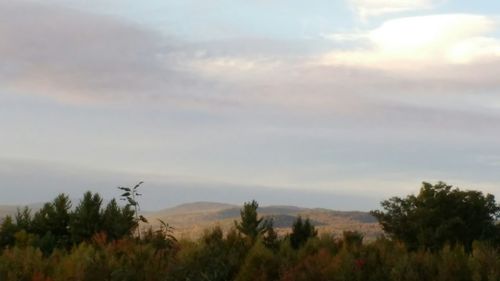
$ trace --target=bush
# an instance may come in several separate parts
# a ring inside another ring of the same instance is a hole
[[[468,253],[472,250],[472,244],[474,240],[493,241],[497,236],[496,220],[500,215],[500,206],[496,204],[494,196],[490,194],[484,195],[478,191],[463,191],[441,182],[434,185],[424,182],[418,195],[410,195],[405,198],[394,197],[384,201],[381,204],[385,211],[371,211],[372,215],[376,217],[386,233],[396,239],[404,242],[412,250],[423,248],[435,251],[440,249],[446,244],[463,246]]]

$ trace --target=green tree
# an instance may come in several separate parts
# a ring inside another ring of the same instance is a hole
[[[247,249],[242,238],[232,233],[228,234],[228,239],[224,239],[224,235],[222,229],[217,226],[210,230],[207,229],[199,241],[190,247],[186,247],[181,255],[179,255],[179,262],[175,265],[174,269],[166,280],[205,280],[220,281],[233,280],[240,267]]]
[[[299,248],[306,243],[308,239],[312,238],[317,236],[317,231],[308,218],[304,220],[299,215],[293,224],[292,228],[292,232],[290,235],[290,242],[291,246],[295,249]]]
[[[31,224],[31,232],[32,232],[38,236],[42,237],[43,236],[48,232],[50,231],[50,218],[54,217],[54,212],[55,214],[54,206],[50,203],[48,202],[43,205],[43,207],[34,214],[33,217]]]
[[[258,203],[254,200],[250,202],[246,202],[240,212],[241,222],[236,222],[235,220],[235,225],[238,230],[252,241],[255,241],[258,236],[264,234],[268,228],[269,221],[262,218],[258,218],[258,214],[257,211],[258,207]]]
[[[107,205],[103,213],[103,230],[107,235],[109,239],[114,240],[130,235],[135,228],[137,227],[137,223],[134,218],[134,210],[128,205],[123,207],[119,207],[115,199],[112,199]]]
[[[53,208],[53,212],[49,213],[48,221],[50,229],[49,230],[55,237],[57,241],[58,246],[63,247],[67,247],[71,244],[70,225],[70,214],[71,202],[69,198],[66,194],[60,194],[53,200],[52,204]]]
[[[264,245],[268,248],[272,250],[277,250],[279,249],[280,241],[277,233],[274,229],[273,224],[273,220],[268,220],[266,224],[266,227],[264,231],[265,233],[263,236],[262,240]]]
[[[70,224],[71,234],[73,242],[78,243],[90,239],[94,235],[99,232],[103,230],[102,210],[101,212],[102,199],[98,193],[93,194],[89,191],[85,193],[83,198],[78,205],[75,210],[71,215],[71,220]]]
[[[38,240],[38,245],[44,248],[44,253],[50,253],[54,247],[68,248],[71,244],[70,225],[70,214],[71,202],[66,194],[60,194],[51,203],[45,203],[41,209],[35,213],[31,222],[31,228],[22,228],[36,235],[40,238]],[[28,220],[27,214],[23,214],[24,219],[20,219],[19,222]]]
[[[280,280],[279,276],[280,272],[280,266],[279,257],[259,240],[253,246],[248,252],[243,263],[240,268],[238,274],[234,280],[237,281],[252,281],[256,280],[263,281]]]
[[[68,248],[71,244],[70,233],[69,229],[70,217],[69,211],[71,207],[71,203],[68,196],[64,194],[60,194],[51,202],[45,203],[41,209],[36,212],[32,218],[31,211],[26,207],[16,213],[16,223],[18,229],[34,235],[37,237],[36,242],[37,245],[44,248],[44,253],[50,253],[54,247]]]
[[[376,210],[371,212],[377,219],[385,232],[395,239],[405,242],[408,248],[413,250],[421,247],[426,249],[435,250],[441,249],[447,243],[454,245],[458,244],[464,246],[470,252],[474,240],[494,240],[496,235],[495,221],[500,214],[500,207],[495,202],[494,196],[490,194],[484,195],[480,192],[471,190],[463,191],[441,182],[434,185],[424,182],[418,195],[410,195],[405,198],[393,197],[380,203],[385,211]]]
[[[27,232],[31,231],[32,225],[32,221],[31,210],[27,207],[22,208],[24,209],[17,209],[17,212],[15,216],[15,219],[17,227],[21,230],[25,230]]]
[[[342,242],[343,240],[344,245],[350,249],[360,247],[363,243],[363,238],[364,238],[363,234],[357,231],[343,231],[342,238],[343,236]]]
[[[11,216],[6,216],[3,220],[1,225],[0,226],[0,250],[6,247],[6,246],[10,246],[14,245],[15,241],[15,234],[18,230],[18,229]]]

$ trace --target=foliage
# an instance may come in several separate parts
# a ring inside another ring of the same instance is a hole
[[[0,226],[0,249],[16,244],[29,245],[38,248],[45,255],[49,255],[56,249],[63,249],[68,250],[73,246],[92,239],[97,233],[105,233],[108,240],[115,240],[130,236],[137,224],[134,218],[134,212],[129,205],[119,207],[114,199],[110,201],[104,209],[102,205],[102,198],[96,193],[86,192],[82,199],[73,211],[71,211],[71,202],[66,194],[60,194],[51,202],[45,203],[41,209],[31,215],[31,209],[25,208],[17,211],[14,219],[7,215]]]
[[[235,221],[235,225],[238,230],[244,235],[249,238],[252,242],[256,240],[258,236],[263,234],[268,231],[272,228],[272,222],[268,221],[263,218],[258,218],[257,210],[258,208],[258,204],[254,199],[250,202],[246,202],[240,212],[241,218],[240,222]]]
[[[35,213],[31,221],[30,211],[26,208],[16,216],[16,221],[19,228],[37,235],[39,238],[37,242],[42,249],[44,253],[51,252],[54,247],[59,247],[68,248],[72,243],[71,235],[70,231],[71,217],[70,213],[71,203],[68,196],[64,194],[59,194],[52,202],[44,204],[41,210]]]
[[[235,279],[235,280],[240,281],[247,281],[260,280],[264,281],[268,280],[270,281],[278,279],[279,275],[279,258],[267,247],[261,241],[257,241],[253,246],[248,252],[239,272]]]
[[[490,194],[484,195],[478,191],[463,191],[441,182],[434,185],[424,182],[418,195],[410,195],[405,198],[394,197],[384,201],[381,204],[385,211],[371,211],[386,232],[394,238],[402,241],[412,250],[420,248],[435,250],[441,249],[445,244],[458,245],[463,245],[468,253],[472,250],[472,244],[474,240],[494,240],[498,233],[495,226],[495,220],[500,214],[500,206],[495,203],[494,196]]]
[[[308,218],[302,220],[301,216],[298,216],[292,226],[292,232],[290,235],[290,240],[291,246],[295,249],[297,249],[303,245],[309,239],[317,236],[317,231]]]
[[[343,231],[343,242],[346,247],[351,248],[356,248],[361,246],[363,241],[363,234],[357,231]]]
[[[132,187],[117,187],[124,192],[120,195],[120,200],[126,201],[127,205],[126,206],[133,209],[134,219],[135,219],[135,223],[138,227],[139,222],[141,222],[148,223],[147,219],[143,216],[139,214],[140,208],[139,202],[138,201],[138,197],[142,196],[142,194],[138,192],[138,188],[145,182],[141,181]],[[140,237],[140,229],[137,229],[138,237]]]
[[[196,244],[186,248],[186,252],[181,251],[179,255],[179,260],[169,280],[211,280],[215,281],[232,280],[237,273],[245,254],[248,250],[244,240],[239,235],[235,235],[234,231],[228,235],[225,240],[223,232],[220,227],[216,227],[210,230],[206,230],[204,234]]]
[[[90,239],[93,235],[103,230],[103,217],[101,211],[102,199],[99,194],[93,194],[89,191],[84,194],[83,198],[80,203],[72,214],[71,219],[71,226],[70,226],[73,239],[73,242],[78,243],[77,244]]]
[[[142,236],[142,240],[146,243],[150,244],[158,251],[174,250],[177,246],[177,239],[172,235],[174,228],[169,225],[162,220],[158,219],[160,223],[160,227],[154,231],[151,226]]]
[[[0,227],[0,247],[3,248],[14,245],[15,240],[15,233],[16,233],[18,229],[17,225],[13,222],[13,220],[11,216],[6,216],[3,220],[3,221]]]
[[[104,210],[102,214],[102,218],[103,224],[102,230],[108,235],[108,238],[114,240],[130,235],[132,230],[136,228],[137,224],[134,219],[134,212],[128,204],[124,207],[120,208],[114,198],[108,204]]]
[[[103,209],[101,196],[87,192],[76,208],[72,212],[66,196],[60,196],[32,215],[28,209],[19,210],[17,216],[4,218],[0,227],[0,280],[4,281],[105,281],[147,281],[192,280],[196,281],[263,280],[298,281],[415,281],[419,280],[442,281],[500,281],[500,248],[493,239],[473,241],[470,250],[458,243],[446,243],[440,248],[432,249],[423,247],[413,250],[400,239],[390,239],[383,237],[368,243],[363,241],[363,234],[355,231],[346,231],[338,238],[326,232],[318,237],[316,229],[309,221],[298,217],[294,224],[294,232],[281,238],[269,223],[262,229],[256,211],[257,204],[249,203],[250,210],[244,218],[257,224],[238,224],[241,228],[234,227],[225,233],[220,227],[208,228],[199,240],[177,240],[172,234],[172,227],[162,221],[159,229],[150,228],[137,237],[130,234],[136,228],[135,211],[131,205],[121,207],[113,200]],[[73,228],[92,223],[90,218],[95,218],[89,232],[77,231]],[[69,234],[70,246],[63,245]],[[258,233],[252,239],[251,233]]]
[[[262,238],[262,243],[268,248],[276,251],[279,247],[279,238],[277,233],[274,229],[272,220],[270,220],[265,224],[264,234]]]

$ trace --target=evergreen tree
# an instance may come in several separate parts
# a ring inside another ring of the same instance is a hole
[[[16,215],[15,214],[15,219],[17,227],[21,230],[25,230],[26,232],[30,232],[32,228],[32,221],[31,210],[27,207],[22,208],[24,209],[18,209]]]
[[[68,196],[64,194],[60,194],[53,200],[52,204],[53,208],[53,212],[49,213],[48,221],[50,229],[49,230],[55,237],[57,241],[58,246],[64,247],[68,247],[71,243],[70,234],[70,214],[71,202]]]
[[[266,224],[266,227],[264,231],[265,233],[263,237],[263,244],[268,248],[272,250],[277,250],[279,247],[279,241],[277,232],[274,229],[273,224],[273,220],[268,220]]]
[[[3,220],[3,221],[0,227],[0,250],[8,246],[13,246],[15,242],[15,234],[18,230],[18,229],[11,216],[6,216]]]
[[[291,246],[295,249],[300,248],[309,239],[317,236],[317,231],[308,218],[306,220],[302,220],[302,216],[298,216],[293,224],[292,228],[292,232],[290,235],[290,240]]]
[[[79,243],[86,240],[90,239],[94,235],[99,232],[103,229],[102,213],[101,211],[102,199],[98,193],[93,194],[89,191],[85,193],[83,198],[78,205],[75,210],[71,215],[70,227],[72,239],[74,243]]]
[[[131,234],[135,227],[137,227],[137,223],[134,218],[134,210],[128,205],[121,208],[118,205],[115,199],[112,199],[107,205],[103,213],[103,231],[107,233],[109,239],[114,240],[127,236]]]
[[[268,227],[269,221],[262,218],[258,218],[257,210],[258,208],[258,204],[254,199],[250,202],[246,202],[240,212],[241,220],[239,223],[235,221],[235,225],[238,230],[252,241],[254,241],[260,235],[266,232],[266,230]]]
[[[44,236],[47,233],[51,230],[51,218],[55,217],[55,212],[53,204],[47,202],[43,206],[43,207],[34,214],[33,217],[31,224],[31,232],[40,237]]]

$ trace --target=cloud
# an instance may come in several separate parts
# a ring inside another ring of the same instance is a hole
[[[370,47],[347,50],[335,50],[322,57],[320,63],[331,65],[346,65],[388,69],[406,69],[425,68],[432,65],[457,64],[464,64],[500,58],[500,40],[489,35],[496,30],[497,22],[488,16],[464,14],[446,14],[401,18],[387,21],[377,28],[362,34],[358,32],[352,35],[333,34],[327,37],[333,40],[354,39],[363,42]]]
[[[189,107],[201,107],[269,102],[267,97],[258,97],[257,89],[263,84],[270,84],[265,75],[279,69],[290,66],[292,62],[280,63],[289,59],[286,54],[302,52],[305,47],[288,42],[278,42],[271,40],[255,39],[186,43],[135,23],[107,15],[95,14],[62,6],[27,1],[17,2],[0,0],[0,17],[2,21],[0,28],[0,80],[3,90],[12,94],[39,95],[67,103],[82,104],[150,101]],[[254,74],[245,76],[250,70]]]
[[[251,38],[219,40],[187,43],[139,24],[105,14],[96,14],[59,5],[30,1],[0,1],[0,17],[2,21],[0,28],[0,80],[3,89],[13,94],[39,95],[66,103],[83,104],[150,101],[196,108],[245,103],[248,97],[238,91],[253,87],[241,85],[253,79],[241,78],[248,70],[258,73],[265,68],[269,72],[277,69],[276,65],[308,49],[304,42]]]
[[[0,70],[0,79],[4,88],[8,88],[11,92],[43,95],[74,103],[141,98],[163,98],[178,99],[179,92],[186,85],[192,85],[194,78],[184,71],[179,63],[179,57],[183,55],[177,42],[147,28],[109,16],[99,15],[54,5],[23,1],[0,1],[0,17],[2,21],[0,28],[0,59],[2,63]]]
[[[365,19],[370,17],[379,16],[387,14],[410,11],[415,10],[430,9],[437,5],[441,1],[431,0],[349,0],[351,5],[356,12],[360,18]]]
[[[324,55],[312,55],[306,43],[253,38],[205,42],[184,43],[139,25],[116,18],[62,7],[31,2],[0,1],[0,13],[3,23],[0,27],[0,60],[0,80],[4,89],[8,88],[13,93],[48,96],[59,101],[76,103],[89,102],[130,102],[143,101],[147,103],[183,105],[189,108],[209,107],[217,109],[262,107],[263,111],[273,108],[300,110],[304,112],[327,111],[335,110],[336,114],[363,114],[382,98],[394,101],[402,87],[413,92],[435,92],[441,90],[474,91],[498,87],[497,71],[500,67],[495,61],[483,62],[490,57],[496,57],[498,43],[496,39],[487,35],[495,29],[495,22],[487,17],[475,15],[445,15],[405,18],[388,21],[372,31],[329,35],[333,41],[352,41],[353,48],[345,50],[336,49]],[[472,71],[471,67],[477,67],[479,61],[484,72]],[[379,69],[398,72],[389,75]],[[432,71],[427,71],[428,64],[432,65]],[[499,104],[498,99],[488,104]]]
[[[492,35],[497,25],[492,18],[476,15],[444,15],[404,18],[387,21],[376,29],[324,36],[334,41],[297,41],[251,38],[241,38],[187,43],[121,18],[39,3],[0,0],[0,83],[0,127],[5,128],[0,145],[8,149],[6,156],[26,158],[48,159],[106,170],[109,166],[118,171],[147,171],[160,174],[166,171],[175,175],[197,175],[215,182],[245,182],[253,185],[331,190],[382,191],[392,182],[395,190],[410,180],[409,188],[417,187],[421,179],[452,179],[498,181],[496,159],[479,157],[483,155],[499,155],[500,122],[498,93],[500,64],[497,53],[498,40]],[[12,186],[24,185],[28,192],[39,174],[64,174],[68,172],[30,168],[26,174],[12,173],[10,163],[2,165],[0,160],[0,174],[11,174]],[[71,106],[32,99],[30,95],[40,95],[64,102],[129,102],[113,106]],[[91,186],[114,186],[122,176],[118,175],[96,182]],[[49,178],[42,181],[63,188],[71,178]],[[92,171],[82,174],[81,189],[87,186]],[[322,56],[318,51],[333,45],[335,49]],[[135,174],[124,178],[132,183],[139,175]],[[28,179],[21,184],[14,184],[17,179]],[[224,189],[223,194],[233,194],[232,189]],[[194,189],[193,195],[204,188]]]

